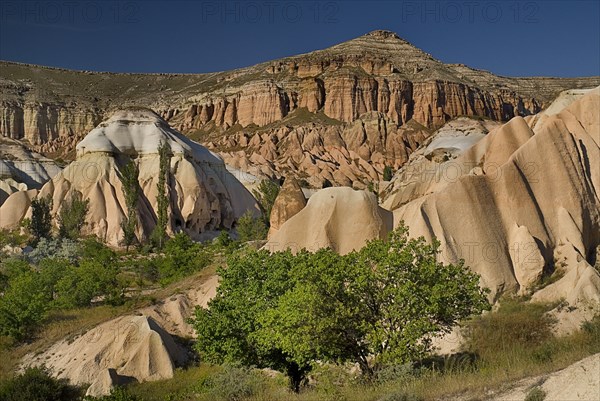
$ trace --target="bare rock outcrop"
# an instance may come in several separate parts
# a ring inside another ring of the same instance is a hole
[[[293,177],[288,177],[284,182],[274,203],[270,216],[270,227],[268,235],[270,238],[277,232],[284,223],[299,212],[305,207],[307,202],[301,187]]]
[[[445,64],[389,31],[376,31],[326,49],[272,61],[237,70],[208,74],[118,74],[71,71],[1,61],[0,87],[0,136],[29,141],[39,151],[72,159],[76,144],[94,127],[118,108],[134,105],[152,108],[173,127],[205,144],[247,172],[273,177],[293,175],[298,179],[318,175],[318,181],[328,180],[335,184],[361,187],[380,179],[385,164],[399,168],[423,138],[409,134],[416,124],[432,130],[459,116],[481,116],[500,121],[537,113],[561,91],[570,88],[590,88],[600,84],[600,77],[578,78],[508,78],[458,64]],[[303,153],[297,148],[295,135],[314,137],[321,139],[322,149],[304,144]],[[377,123],[377,129],[364,127],[366,132],[378,132],[381,136],[376,142],[371,135],[367,143],[360,143],[361,120],[367,125]],[[352,154],[339,161],[338,150]],[[353,141],[345,143],[351,132]]]
[[[29,149],[20,142],[16,140],[0,137],[0,206],[5,201],[10,194],[19,191],[34,189],[40,189],[42,185],[62,170],[57,163]]]
[[[290,249],[294,252],[303,249],[313,251],[328,247],[341,254],[345,254],[362,247],[369,240],[376,238],[385,238],[388,232],[392,227],[392,214],[379,206],[373,193],[362,191],[357,191],[350,188],[339,187],[322,189],[310,197],[306,206],[283,224],[277,232],[270,238],[264,248],[274,251]]]
[[[171,378],[176,366],[182,365],[188,358],[187,352],[175,342],[171,335],[158,325],[151,317],[143,316],[124,316],[99,325],[74,340],[65,339],[55,344],[42,354],[27,356],[22,362],[22,366],[33,366],[43,364],[56,374],[58,378],[65,378],[76,385],[90,385],[86,395],[97,396],[108,394],[113,385],[134,381],[151,381]]]
[[[533,295],[541,300],[566,299],[573,306],[582,306],[581,310],[600,305],[600,273],[592,267],[600,239],[600,117],[597,112],[600,107],[600,88],[596,88],[552,113],[545,113],[525,119],[518,117],[488,134],[453,160],[426,161],[436,181],[420,170],[413,177],[413,184],[407,183],[405,171],[399,171],[385,196],[384,205],[394,210],[394,222],[405,220],[412,236],[436,237],[442,242],[442,259],[454,262],[462,258],[470,268],[482,275],[482,284],[491,288],[494,299],[505,292],[530,292],[542,275],[557,274],[557,281]],[[449,165],[453,168],[451,177],[447,174]],[[570,262],[559,262],[566,257]]]
[[[99,237],[111,245],[119,246],[122,236],[121,224],[126,212],[123,188],[120,177],[125,164],[133,160],[139,171],[140,197],[138,201],[138,239],[148,238],[156,223],[158,170],[159,166],[158,148],[161,143],[169,145],[172,153],[168,181],[169,212],[170,220],[168,226],[169,232],[182,230],[196,238],[206,231],[232,227],[236,219],[248,210],[259,211],[254,198],[233,175],[229,173],[221,159],[203,147],[170,128],[167,123],[152,111],[144,109],[127,109],[117,113],[90,132],[77,146],[77,159],[42,187],[38,196],[50,196],[53,200],[53,214],[57,214],[65,199],[69,198],[74,190],[90,201],[90,208],[84,230]],[[24,196],[15,192],[0,209],[0,227],[12,227],[15,222],[13,218],[5,219],[4,215],[26,215],[29,203],[14,203],[11,199]]]

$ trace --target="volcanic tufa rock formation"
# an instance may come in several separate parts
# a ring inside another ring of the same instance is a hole
[[[57,214],[64,201],[77,191],[90,201],[90,207],[85,228],[86,234],[94,234],[114,246],[119,245],[122,238],[121,223],[127,211],[120,177],[124,166],[132,159],[139,170],[140,195],[137,206],[139,221],[137,239],[147,239],[156,224],[157,198],[157,185],[159,173],[159,161],[158,148],[161,143],[169,145],[172,153],[168,175],[169,219],[168,232],[183,230],[196,239],[207,231],[232,227],[237,218],[249,209],[259,213],[257,204],[251,194],[228,171],[220,158],[203,147],[170,128],[167,123],[152,111],[145,109],[127,109],[118,112],[89,133],[77,148],[77,159],[40,189],[38,196],[50,196],[53,200],[53,214]],[[30,194],[14,193],[0,209],[0,227],[10,227],[28,213]],[[19,202],[13,201],[12,197],[19,198]]]
[[[561,91],[570,88],[589,88],[600,84],[600,77],[578,78],[518,78],[502,77],[460,64],[445,64],[389,31],[375,31],[326,49],[272,61],[237,70],[207,74],[118,74],[72,71],[5,62],[0,63],[0,136],[27,140],[39,150],[54,155],[63,154],[72,157],[75,146],[84,135],[113,112],[115,106],[142,105],[153,109],[173,126],[223,156],[227,164],[258,176],[312,178],[311,185],[320,188],[324,179],[338,185],[352,185],[363,188],[367,183],[379,180],[386,165],[398,169],[432,130],[459,116],[482,116],[501,121],[537,113]]]
[[[33,189],[38,189],[61,170],[57,163],[37,153],[30,150],[17,140],[0,137],[0,206],[4,202],[9,195],[15,192]]]
[[[273,236],[285,222],[302,210],[306,205],[307,202],[301,187],[293,177],[286,178],[275,201],[270,216],[270,222],[269,237]]]
[[[533,290],[543,275],[556,274],[556,281],[534,295],[534,299],[554,301],[562,298],[581,311],[598,308],[600,300],[600,272],[592,266],[598,263],[596,250],[600,242],[600,93],[600,87],[554,108],[551,113],[542,113],[525,119],[517,117],[489,134],[455,159],[438,162],[434,174],[439,180],[414,175],[415,185],[405,184],[403,170],[399,173],[383,204],[394,209],[394,222],[405,220],[412,236],[436,237],[442,242],[442,259],[454,262],[461,258],[482,277],[482,284],[491,289],[493,299],[506,292],[528,293]],[[452,176],[448,175],[451,166]]]
[[[172,336],[160,327],[151,317],[143,316],[124,316],[99,325],[74,340],[66,339],[55,344],[42,354],[28,356],[22,362],[22,366],[44,365],[57,374],[57,378],[67,378],[73,384],[90,385],[86,395],[97,396],[108,394],[113,386],[133,381],[154,381],[173,377],[174,368],[183,364],[189,358],[185,350],[176,344]]]
[[[358,191],[345,187],[322,189],[310,197],[306,206],[283,224],[280,228],[269,240],[265,247],[271,251],[290,249],[294,252],[304,248],[311,251],[315,251],[321,248],[329,247],[341,254],[345,254],[362,247],[369,240],[376,238],[385,238],[392,227],[392,214],[378,206],[376,197],[372,192]]]

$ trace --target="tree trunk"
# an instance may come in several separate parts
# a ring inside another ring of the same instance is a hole
[[[287,367],[287,375],[289,378],[290,384],[290,388],[294,393],[299,393],[301,385],[305,382],[306,378],[306,372],[309,370],[306,367],[302,368],[296,363],[290,363]]]

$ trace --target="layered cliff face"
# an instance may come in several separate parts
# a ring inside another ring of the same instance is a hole
[[[498,121],[536,113],[560,91],[569,88],[593,87],[600,84],[600,77],[564,79],[542,78],[506,78],[460,65],[444,64],[390,32],[377,31],[326,49],[227,72],[190,75],[158,74],[113,74],[69,71],[2,62],[0,74],[0,135],[26,140],[42,152],[71,156],[76,143],[116,107],[132,105],[152,107],[175,128],[205,143],[212,142],[216,151],[230,153],[232,147],[244,152],[235,159],[248,159],[249,168],[273,176],[292,174],[301,179],[308,169],[298,167],[298,163],[289,164],[285,150],[278,150],[275,160],[246,148],[240,136],[278,136],[279,141],[299,130],[313,137],[331,137],[333,141],[344,132],[353,131],[355,123],[375,113],[384,122],[383,141],[392,136],[397,143],[405,141],[404,132],[413,122],[431,130],[458,116],[484,116]],[[382,152],[369,145],[363,146],[362,154],[351,144],[341,151],[357,153],[360,163],[372,164],[370,168],[351,168],[358,183],[372,181],[381,175],[383,164],[397,166],[405,161],[404,155],[414,150],[411,146]],[[337,184],[347,184],[348,175],[336,179],[326,167],[321,175]],[[326,156],[312,152],[319,159],[340,159],[326,150]],[[287,134],[281,134],[272,125],[286,125]],[[385,162],[376,155],[374,161],[364,154],[380,153]],[[373,168],[376,175],[364,172]],[[347,162],[357,158],[345,157]],[[312,124],[316,118],[321,124]]]
[[[157,200],[157,187],[159,172],[159,160],[158,149],[161,144],[168,144],[172,152],[166,188],[169,212],[168,232],[183,231],[196,238],[208,231],[232,227],[239,216],[250,210],[258,214],[258,207],[253,197],[233,175],[229,173],[221,159],[200,145],[190,140],[174,130],[154,112],[144,109],[127,109],[118,112],[90,132],[77,146],[77,158],[62,171],[40,189],[38,196],[53,198],[53,215],[58,214],[62,205],[77,191],[90,201],[85,231],[101,238],[113,246],[120,246],[122,238],[121,224],[127,211],[121,179],[123,168],[129,161],[133,161],[139,170],[138,178],[140,194],[137,204],[139,225],[136,235],[141,240],[147,239],[155,226],[158,207]],[[35,191],[13,193],[0,208],[0,227],[13,228],[30,212],[30,200],[36,195]]]

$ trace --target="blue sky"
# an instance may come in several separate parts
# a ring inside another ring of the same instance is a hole
[[[509,76],[583,76],[600,75],[600,0],[551,1],[473,0],[459,1],[303,1],[218,1],[42,1],[0,0],[0,59],[76,69],[121,72],[206,72],[226,70],[327,47],[377,29],[390,29],[443,62],[461,63]]]

